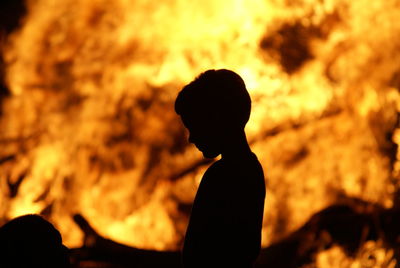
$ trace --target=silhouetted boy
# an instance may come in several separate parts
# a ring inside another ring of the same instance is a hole
[[[254,153],[252,153],[247,141],[244,129],[250,115],[251,101],[243,80],[239,75],[229,70],[209,70],[203,73],[180,92],[175,103],[175,110],[190,133],[189,142],[193,143],[207,158],[214,158],[221,154],[222,158],[211,166],[203,176],[194,201],[183,248],[183,264],[185,268],[200,267],[204,268],[221,267],[251,267],[259,253],[261,245],[261,233],[265,192],[264,176],[262,168]]]
[[[14,219],[0,227],[0,267],[9,268],[65,268],[70,267],[68,249],[62,243],[62,239],[58,230],[50,223],[38,215],[25,215]]]

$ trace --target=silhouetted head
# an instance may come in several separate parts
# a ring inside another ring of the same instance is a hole
[[[50,223],[38,215],[26,215],[14,219],[4,225],[0,229],[0,267],[7,267],[11,268],[22,267],[27,267],[64,268],[69,267],[69,262],[68,249],[62,243],[62,239],[58,230]]]
[[[224,69],[219,70],[209,70],[203,73],[190,83],[184,87],[178,95],[175,104],[175,110],[177,114],[181,116],[182,121],[190,133],[189,142],[194,143],[199,150],[203,152],[204,156],[212,159],[221,153],[221,143],[228,135],[232,135],[239,131],[243,131],[246,124],[249,119],[251,107],[251,100],[243,80],[239,75],[232,71]]]

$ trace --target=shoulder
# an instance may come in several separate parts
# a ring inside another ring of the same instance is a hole
[[[231,159],[224,160],[224,164],[237,175],[249,177],[247,176],[264,176],[262,166],[257,157],[254,153],[250,153],[250,154],[243,155],[239,157]]]
[[[265,192],[265,185],[264,174],[263,169],[261,164],[258,160],[255,154],[252,153],[228,164],[232,167],[231,182],[234,187],[240,188],[241,191],[247,191],[251,192],[255,194],[257,193],[262,194]]]

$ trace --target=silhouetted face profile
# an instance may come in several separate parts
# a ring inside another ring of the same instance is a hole
[[[194,144],[203,154],[206,158],[214,158],[218,156],[221,152],[220,139],[220,135],[217,134],[220,132],[219,127],[212,123],[211,120],[206,120],[203,118],[193,118],[182,116],[181,118],[185,126],[189,132],[189,142]]]
[[[238,131],[243,130],[249,118],[251,105],[250,97],[246,89],[244,82],[239,75],[232,71],[224,69],[219,70],[209,70],[203,73],[192,82],[183,88],[181,92],[179,93],[175,103],[175,109],[178,115],[180,115],[183,123],[189,132],[189,142],[193,143],[203,154],[206,158],[213,158],[224,152],[224,140],[232,134]]]

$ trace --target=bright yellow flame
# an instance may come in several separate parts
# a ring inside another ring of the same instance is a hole
[[[329,204],[341,193],[390,207],[393,188],[389,180],[391,173],[390,159],[379,150],[385,145],[384,132],[393,128],[399,111],[398,84],[392,84],[399,67],[400,11],[397,0],[376,1],[362,0],[295,1],[288,7],[288,1],[202,0],[190,1],[104,0],[64,1],[38,0],[29,2],[29,12],[22,28],[11,37],[5,55],[7,63],[7,79],[12,95],[4,104],[0,138],[18,137],[21,143],[10,142],[4,150],[18,155],[13,173],[28,171],[16,197],[4,201],[7,216],[11,217],[28,212],[40,212],[51,204],[51,214],[69,246],[80,246],[82,236],[69,217],[74,213],[82,213],[105,236],[137,247],[161,249],[178,249],[187,219],[177,203],[188,203],[192,200],[204,167],[197,168],[173,183],[169,179],[200,159],[200,155],[191,147],[175,151],[182,129],[173,111],[173,101],[179,89],[202,71],[212,68],[227,68],[237,71],[245,80],[253,99],[253,112],[247,128],[249,138],[265,169],[268,185],[262,245],[268,245],[303,224],[310,215]],[[301,50],[303,45],[310,55],[294,72],[286,72],[284,61],[294,51]],[[267,35],[274,40],[276,47],[263,48],[259,45]],[[291,34],[297,36],[287,49],[280,44]],[[394,140],[398,145],[400,138],[397,130]],[[0,172],[2,183],[6,180],[6,173]],[[286,227],[278,228],[283,218]]]

